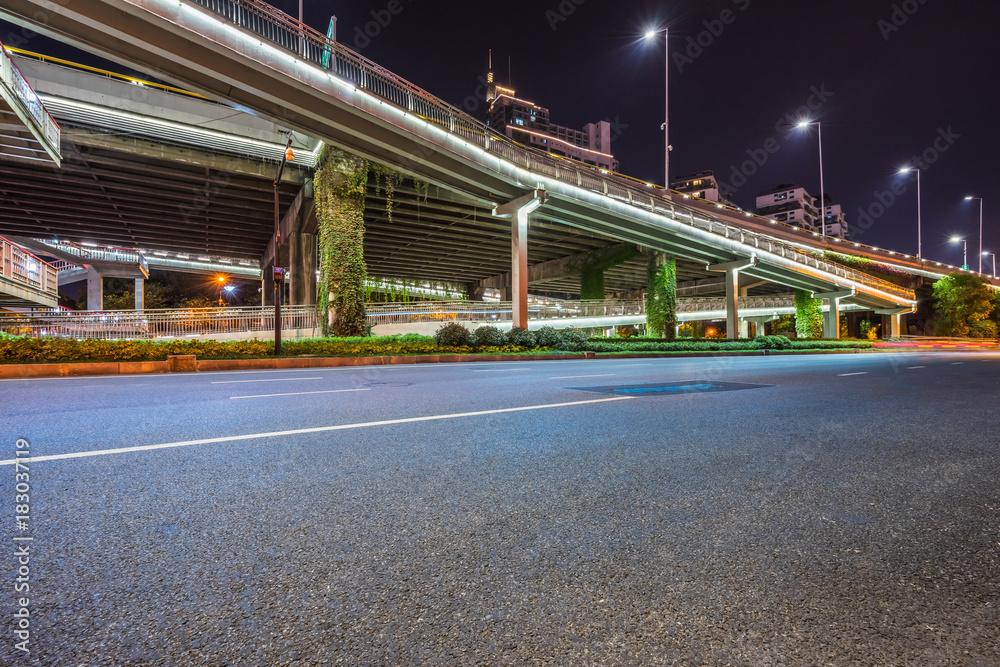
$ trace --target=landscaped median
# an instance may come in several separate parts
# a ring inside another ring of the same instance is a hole
[[[765,336],[744,340],[690,340],[672,341],[643,338],[620,339],[588,338],[577,330],[526,332],[520,330],[464,335],[453,328],[443,328],[436,337],[415,335],[357,338],[332,338],[286,341],[282,347],[283,357],[273,356],[273,341],[209,341],[89,340],[17,337],[0,333],[0,378],[17,378],[117,374],[183,372],[478,361],[579,359],[603,356],[706,356],[853,352],[873,347],[870,341],[791,340],[781,336]]]

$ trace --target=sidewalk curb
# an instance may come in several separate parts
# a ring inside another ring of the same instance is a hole
[[[194,355],[172,355],[165,361],[117,362],[82,362],[27,364],[0,364],[0,380],[119,375],[292,369],[445,363],[550,361],[596,359],[688,358],[815,355],[830,354],[855,354],[863,351],[853,348],[842,350],[751,350],[708,352],[612,353],[599,354],[592,352],[531,355],[437,355],[358,357],[312,357],[218,360],[197,360]]]

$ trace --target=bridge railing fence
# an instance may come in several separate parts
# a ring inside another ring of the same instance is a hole
[[[58,269],[52,265],[26,251],[19,246],[0,236],[0,276],[27,284],[55,296],[58,292]]]
[[[673,219],[683,222],[686,216],[691,225],[728,238],[738,238],[744,243],[791,260],[901,298],[913,300],[913,292],[883,280],[826,261],[799,251],[792,244],[715,220],[694,217],[696,209],[676,200],[668,191],[604,170],[579,168],[572,162],[520,144],[493,131],[483,123],[465,112],[445,102],[260,0],[190,0],[241,27],[321,67],[326,63],[338,75],[384,100],[409,111],[450,132],[471,141],[517,166],[657,212],[670,214]]]
[[[274,332],[274,307],[244,307],[240,308],[190,308],[131,311],[82,311],[60,312],[0,313],[0,330],[11,335],[104,340],[174,338],[233,333]],[[312,330],[318,326],[317,310],[315,306],[283,306],[281,321],[283,330]]]

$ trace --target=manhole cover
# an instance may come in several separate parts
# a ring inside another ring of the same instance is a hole
[[[652,395],[669,395],[699,393],[706,393],[765,388],[773,385],[732,382],[687,381],[681,382],[610,386],[586,387],[573,387],[572,389],[591,392],[614,394]]]

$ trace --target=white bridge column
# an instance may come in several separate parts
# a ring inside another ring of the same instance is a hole
[[[103,276],[96,270],[87,265],[87,309],[94,311],[103,310]]]
[[[883,330],[884,338],[898,338],[902,334],[903,326],[903,316],[914,311],[914,307],[876,310],[875,313],[879,315],[889,316],[889,324],[888,331]]]
[[[853,289],[849,290],[820,294],[814,294],[813,297],[817,299],[825,299],[829,301],[829,309],[824,318],[824,337],[831,339],[839,339],[840,332],[839,321],[839,303],[840,299],[854,296],[857,292]]]
[[[144,279],[135,279],[135,310],[144,310]]]
[[[527,247],[527,232],[529,215],[544,203],[547,195],[544,190],[539,189],[529,194],[497,207],[493,212],[494,217],[512,217],[512,277],[513,328],[528,329],[527,292],[528,288]]]
[[[755,255],[748,259],[706,266],[706,270],[726,273],[726,293],[727,331],[727,338],[732,339],[738,338],[740,334],[739,303],[739,270],[756,266],[759,260]]]

